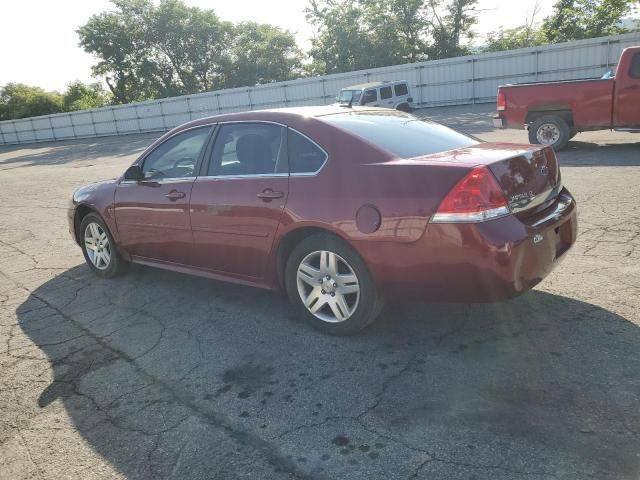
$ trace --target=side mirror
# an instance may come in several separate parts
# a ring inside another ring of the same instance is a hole
[[[125,171],[124,178],[126,180],[138,181],[142,181],[144,177],[142,170],[142,168],[138,165],[132,165]]]

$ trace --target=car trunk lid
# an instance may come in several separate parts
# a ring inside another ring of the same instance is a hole
[[[445,162],[467,167],[487,166],[492,173],[503,191],[511,211],[517,215],[531,215],[549,206],[557,196],[562,188],[558,164],[553,148],[533,145],[521,145],[494,143],[481,143],[476,145],[463,148],[410,159],[407,161],[416,162]]]

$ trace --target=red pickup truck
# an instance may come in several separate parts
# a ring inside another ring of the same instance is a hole
[[[494,126],[501,128],[527,128],[530,143],[551,145],[556,150],[563,148],[571,138],[579,132],[596,130],[613,129],[621,131],[640,132],[640,46],[625,49],[622,53],[615,72],[608,72],[602,78],[567,81],[560,81],[514,84],[503,85],[498,88],[497,101],[497,114],[494,118]]]

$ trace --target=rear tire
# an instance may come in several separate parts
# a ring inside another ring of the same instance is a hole
[[[342,240],[329,234],[316,234],[306,238],[294,248],[287,261],[285,273],[285,285],[289,297],[302,317],[315,328],[325,333],[333,335],[349,335],[359,332],[371,324],[378,316],[382,308],[382,303],[366,265],[359,255]]]
[[[565,147],[570,138],[570,129],[567,123],[562,117],[555,115],[543,115],[535,120],[529,127],[528,132],[529,142],[533,144],[539,144],[552,146],[554,150],[558,151]]]
[[[408,113],[412,113],[414,110],[410,105],[406,103],[401,103],[403,104],[399,104],[396,108],[397,110],[402,111]]]
[[[100,216],[95,213],[89,213],[82,220],[79,233],[82,251],[88,265],[95,274],[104,278],[110,278],[118,275],[124,272],[127,267],[127,263],[119,254],[115,243],[106,225],[103,221]]]

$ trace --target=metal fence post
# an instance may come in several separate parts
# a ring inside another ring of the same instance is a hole
[[[422,105],[423,101],[423,74],[422,76],[424,65],[419,65],[421,66],[416,67],[418,71],[418,105]]]
[[[193,112],[191,108],[190,96],[187,96],[186,99],[187,106],[187,110],[189,115],[189,119],[192,120],[193,120]]]
[[[475,104],[476,99],[475,90],[475,65],[476,61],[475,57],[472,57],[471,62],[471,68],[472,72],[471,73],[471,104]]]
[[[71,113],[69,113],[69,118],[72,130],[72,138],[77,139],[77,135],[74,122],[73,117]]]
[[[215,94],[217,106],[217,113],[220,114],[222,110],[221,108],[220,99],[220,94],[218,93]]]
[[[535,54],[535,81],[538,81],[539,69],[539,51],[536,47]]]
[[[91,121],[94,134],[94,136],[98,136],[94,114],[94,110],[89,110]]]
[[[282,86],[283,90],[284,104],[288,106],[289,98],[288,100],[287,91],[287,84],[283,84]]]
[[[247,94],[249,102],[249,109],[253,111],[252,89],[247,89]]]
[[[326,91],[326,87],[325,82],[326,84],[326,79],[322,78],[320,79],[322,94],[322,104],[325,105],[326,103],[327,96]]]
[[[52,121],[52,117],[50,115],[48,118],[51,131],[53,139],[56,140],[57,140],[55,132]]]
[[[167,130],[167,127],[165,114],[162,100],[160,100],[159,103],[160,110],[162,121],[162,126],[164,130]]]

